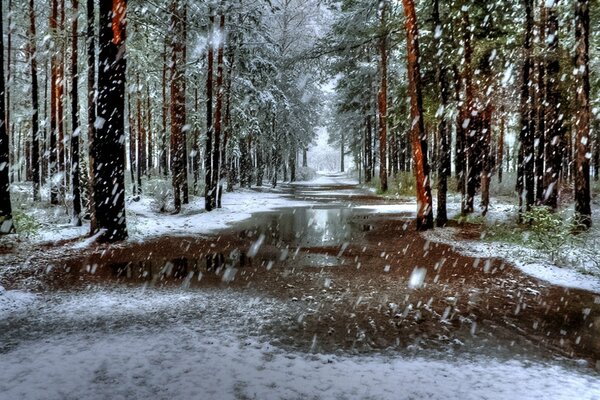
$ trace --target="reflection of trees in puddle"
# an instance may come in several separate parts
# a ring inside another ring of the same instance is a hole
[[[108,271],[110,278],[120,281],[141,282],[148,282],[157,285],[163,282],[188,280],[188,285],[195,275],[199,281],[207,273],[219,276],[232,269],[243,268],[252,265],[252,259],[239,250],[235,250],[226,255],[220,252],[214,252],[195,258],[180,257],[167,259],[163,258],[150,258],[138,261],[112,263],[92,269],[87,269],[79,272],[83,275],[89,274],[93,275],[103,270]],[[230,282],[230,278],[224,279]],[[231,270],[228,275],[231,277]]]

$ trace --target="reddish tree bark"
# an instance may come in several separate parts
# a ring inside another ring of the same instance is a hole
[[[407,66],[409,82],[409,92],[411,99],[411,139],[416,180],[417,200],[417,230],[425,230],[433,228],[433,216],[427,147],[427,134],[424,128],[421,81],[419,59],[418,27],[416,14],[413,0],[402,0],[406,18],[405,27],[407,35]]]

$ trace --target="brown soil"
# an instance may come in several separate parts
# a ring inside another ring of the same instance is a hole
[[[289,250],[286,257],[282,257],[282,248],[264,244],[255,258],[246,257],[245,253],[256,238],[249,231],[232,229],[219,236],[203,238],[170,237],[124,245],[69,251],[49,247],[34,250],[30,263],[36,267],[5,274],[7,288],[20,287],[34,275],[40,291],[81,290],[94,285],[134,285],[149,284],[162,287],[189,287],[193,290],[209,287],[225,287],[256,292],[294,303],[294,314],[285,317],[286,322],[266,327],[276,343],[307,348],[316,346],[323,351],[342,349],[354,351],[395,348],[403,350],[446,349],[492,354],[505,354],[539,357],[561,356],[587,359],[593,363],[600,358],[600,297],[592,293],[553,286],[528,276],[498,259],[477,259],[461,256],[446,245],[430,243],[422,238],[404,218],[389,216],[369,216],[369,229],[364,234],[364,240],[354,242],[342,251],[340,246],[314,246]],[[415,267],[426,268],[426,276],[422,287],[410,288],[409,281]],[[465,225],[460,236],[478,237],[477,226]]]

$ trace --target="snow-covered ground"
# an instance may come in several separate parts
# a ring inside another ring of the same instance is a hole
[[[579,245],[566,246],[562,251],[566,257],[572,261],[566,265],[559,265],[552,260],[548,252],[536,249],[529,245],[499,241],[483,240],[471,240],[457,239],[458,228],[448,227],[422,233],[425,237],[432,241],[448,244],[464,255],[480,258],[500,258],[509,262],[528,274],[556,285],[587,290],[600,293],[600,260],[590,260],[586,253],[586,246],[594,246],[590,238]],[[516,220],[518,209],[516,205],[494,199],[485,220],[488,225],[496,223],[505,223],[510,220]],[[596,227],[600,226],[600,206],[596,205],[593,210],[594,230],[586,234],[589,238],[600,233]],[[455,201],[448,204],[448,213],[450,217],[460,212],[460,203]]]
[[[591,369],[555,364],[502,360],[480,357],[408,357],[385,355],[356,356],[284,349],[269,343],[268,338],[256,332],[276,312],[281,314],[287,305],[274,300],[253,297],[227,291],[171,292],[130,290],[117,292],[94,292],[78,295],[40,296],[10,313],[8,323],[14,323],[12,331],[26,332],[27,338],[6,338],[7,333],[0,335],[7,343],[0,360],[0,399],[190,399],[511,399],[600,399],[600,377]],[[29,320],[39,321],[28,327]]]

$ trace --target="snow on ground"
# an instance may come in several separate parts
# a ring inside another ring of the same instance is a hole
[[[200,197],[193,199],[190,204],[184,207],[182,213],[175,215],[161,214],[152,210],[152,199],[144,198],[137,202],[130,202],[127,206],[128,228],[131,239],[142,239],[148,237],[165,235],[206,234],[225,228],[229,225],[250,218],[253,213],[273,210],[278,208],[291,207],[305,207],[312,204],[306,202],[284,197],[281,193],[240,189],[235,192],[223,194],[223,208],[208,212],[204,212],[204,198]]]
[[[23,324],[30,318],[43,326],[23,327],[33,337],[14,344],[0,356],[0,399],[171,399],[425,399],[600,399],[600,380],[594,370],[535,362],[505,361],[482,357],[439,359],[382,355],[359,356],[323,354],[284,349],[269,343],[268,337],[256,335],[259,326],[274,312],[281,313],[283,305],[274,300],[254,298],[227,291],[174,293],[136,290],[116,293],[95,292],[46,298],[41,297],[25,311],[18,314],[12,324]]]
[[[500,241],[472,240],[456,239],[457,228],[448,227],[422,233],[428,240],[448,244],[464,255],[480,258],[499,258],[511,263],[527,274],[546,281],[552,284],[572,288],[577,288],[600,293],[600,273],[593,274],[585,271],[576,259],[582,260],[585,256],[579,254],[582,249],[575,246],[567,247],[561,251],[573,260],[569,265],[559,266],[552,261],[548,253],[525,245]],[[492,201],[488,215],[485,217],[488,224],[499,223],[505,223],[511,219],[516,220],[518,209],[514,204],[507,204],[497,199]],[[453,202],[448,204],[448,213],[450,217],[460,212],[460,203]],[[593,214],[594,218],[594,226],[600,226],[600,207],[595,206]],[[596,235],[600,232],[596,230],[587,235]]]
[[[26,292],[10,290],[6,290],[5,288],[0,285],[0,318],[3,318],[8,315],[12,313],[20,312],[25,309],[31,304],[35,301],[36,296],[34,294]]]

